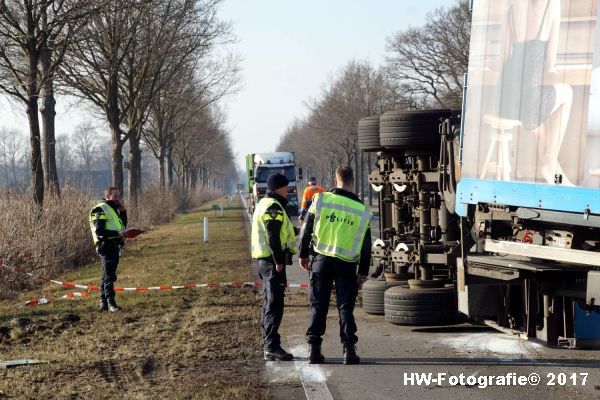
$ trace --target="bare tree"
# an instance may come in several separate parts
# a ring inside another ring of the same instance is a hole
[[[230,135],[223,127],[224,121],[224,114],[216,107],[210,107],[197,114],[187,129],[183,130],[177,140],[173,149],[174,163],[179,185],[186,190],[193,190],[199,187],[223,189],[236,180],[236,173]]]
[[[67,135],[61,135],[56,137],[56,154],[57,172],[59,176],[62,176],[63,185],[67,183],[67,172],[73,165],[73,150],[70,142],[71,138]]]
[[[91,174],[92,166],[96,159],[98,154],[98,148],[97,133],[94,127],[89,123],[82,123],[75,128],[75,132],[73,133],[72,138],[74,145],[74,153],[77,157],[80,163],[81,168],[85,170],[89,179],[91,179]]]
[[[327,160],[333,160],[337,165],[342,164],[354,165],[357,175],[355,182],[355,190],[357,193],[362,186],[363,177],[358,174],[363,162],[357,147],[357,130],[358,122],[361,118],[374,115],[378,115],[389,109],[407,106],[404,98],[394,91],[392,86],[381,71],[372,67],[368,62],[350,61],[339,75],[324,91],[321,98],[312,102],[309,106],[310,115],[306,122],[318,137],[320,152],[325,154]],[[331,169],[331,165],[323,168]]]
[[[111,170],[111,154],[110,150],[111,146],[111,142],[110,137],[105,136],[96,138],[97,140],[99,150],[97,155],[96,160],[97,165],[100,170],[109,171]]]
[[[122,149],[129,136],[125,126],[125,113],[119,103],[120,87],[124,65],[128,52],[134,45],[136,31],[141,21],[141,8],[137,0],[107,0],[87,22],[78,35],[77,39],[67,52],[66,61],[61,68],[61,78],[71,90],[71,94],[88,100],[104,114],[111,131],[112,182],[116,187],[123,188],[123,160]]]
[[[45,158],[47,182],[52,182],[54,189],[58,191],[58,181],[54,159],[53,96],[50,82],[58,66],[62,61],[64,52],[70,43],[72,30],[85,7],[86,2],[78,0],[47,0],[43,1],[23,0],[0,0],[0,90],[25,104],[28,117],[31,147],[31,170],[34,202],[41,205],[44,197],[44,168],[42,162],[42,154]],[[42,153],[40,130],[38,99],[42,88],[46,91],[44,96],[48,98],[42,109],[46,126],[45,151]]]
[[[193,104],[197,104],[197,99],[188,93],[193,90],[193,80],[185,79],[175,81],[173,86],[162,95],[157,96],[152,102],[150,109],[150,118],[143,132],[143,136],[146,143],[158,162],[159,184],[161,188],[166,188],[166,176],[165,163],[173,148],[178,137],[183,131],[189,127],[195,117],[193,108]],[[169,186],[172,186],[172,177],[169,180]]]
[[[433,102],[438,106],[449,108],[460,108],[463,89],[463,75],[467,72],[468,62],[471,17],[469,9],[469,2],[465,0],[457,0],[455,5],[448,8],[442,7],[428,15],[426,24],[420,27],[414,27],[397,33],[387,40],[388,55],[386,69],[390,76],[397,84],[399,91],[405,92],[412,100],[413,107],[423,107]]]
[[[231,76],[235,76],[229,64],[214,64],[212,54],[216,46],[230,42],[232,38],[230,24],[219,21],[217,13],[221,0],[162,0],[147,10],[145,14],[146,22],[140,25],[135,46],[130,49],[125,65],[124,80],[124,99],[123,108],[128,110],[127,117],[129,129],[132,133],[129,138],[130,156],[129,193],[132,204],[137,203],[137,195],[141,187],[141,149],[140,144],[144,124],[147,120],[152,102],[164,95],[171,85],[176,85],[177,77],[189,75],[189,71],[196,71],[194,76],[186,78],[194,81],[193,97],[199,92],[207,105],[221,98],[225,92],[221,87],[232,81]],[[185,99],[191,103],[193,99]]]
[[[197,119],[198,113],[215,104],[226,95],[235,91],[238,77],[238,60],[230,56],[221,63],[204,63],[206,67],[203,72],[204,78],[199,77],[195,69],[181,69],[173,78],[170,85],[164,87],[152,101],[150,109],[150,118],[142,136],[158,161],[159,179],[160,185],[164,188],[166,184],[165,161],[167,161],[167,172],[169,172],[169,156],[178,137],[185,130]],[[169,178],[169,187],[172,183],[172,178]]]
[[[18,177],[17,170],[19,166],[19,163],[23,156],[25,149],[24,139],[18,131],[11,129],[2,128],[0,131],[0,164],[4,173],[4,178],[6,186],[15,186],[18,182]]]
[[[76,94],[90,101],[104,113],[111,129],[113,185],[123,188],[123,145],[129,141],[130,155],[129,195],[134,205],[141,185],[141,134],[147,121],[151,101],[161,94],[160,90],[170,84],[174,75],[183,67],[196,64],[199,68],[198,60],[211,53],[214,47],[229,40],[230,26],[217,19],[217,11],[222,0],[149,0],[142,2],[135,0],[109,0],[83,30],[77,43],[68,54],[68,62],[63,69],[65,82],[74,88]]]

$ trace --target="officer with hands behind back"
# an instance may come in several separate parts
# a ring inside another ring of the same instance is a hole
[[[354,178],[352,169],[348,166],[339,166],[336,171],[336,187],[329,193],[319,193],[315,195],[302,231],[300,247],[300,266],[310,272],[310,290],[309,294],[310,308],[309,324],[306,335],[309,346],[309,363],[316,364],[325,362],[321,350],[322,337],[326,329],[326,322],[333,282],[335,282],[337,303],[340,320],[340,338],[343,345],[343,364],[357,364],[361,361],[354,348],[358,340],[356,333],[357,329],[353,313],[358,290],[367,279],[371,256],[371,241],[370,222],[372,215],[356,194],[352,193]],[[309,260],[309,249],[311,244],[316,254],[311,264]]]
[[[292,255],[297,253],[296,240],[296,229],[291,222],[286,210],[289,180],[282,174],[273,174],[268,177],[267,184],[268,194],[258,202],[253,215],[251,243],[252,258],[258,260],[258,271],[264,286],[264,295],[261,319],[261,324],[264,346],[264,360],[290,361],[294,356],[283,349],[278,331],[284,311],[284,293],[287,282],[285,265],[292,265]]]

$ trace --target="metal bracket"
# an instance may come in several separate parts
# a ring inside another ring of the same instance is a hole
[[[384,186],[385,185],[377,185],[373,183],[371,185],[372,189],[376,192],[381,192],[383,190]]]
[[[405,191],[407,187],[407,184],[399,185],[395,183],[394,182],[393,186],[396,191],[401,193]]]

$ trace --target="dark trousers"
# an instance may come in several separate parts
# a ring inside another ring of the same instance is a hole
[[[114,284],[117,280],[117,275],[116,275],[119,259],[119,250],[118,246],[105,246],[97,251],[100,256],[103,272],[102,278],[100,284],[100,299],[103,301],[113,301],[115,296]]]
[[[280,337],[278,330],[282,320],[284,309],[284,298],[285,286],[287,282],[285,269],[281,272],[277,272],[274,264],[272,260],[259,259],[258,264],[259,277],[263,280],[263,302],[261,318],[261,324],[264,347],[265,350],[277,350],[281,345]]]
[[[357,279],[356,264],[345,262],[336,258],[317,254],[313,260],[310,278],[310,289],[309,293],[310,309],[309,324],[306,334],[308,343],[321,344],[323,336],[326,330],[326,322],[333,283],[335,282],[337,305],[339,315],[340,337],[342,343],[353,345],[359,340],[356,335],[357,329],[353,313],[358,290],[357,285]]]

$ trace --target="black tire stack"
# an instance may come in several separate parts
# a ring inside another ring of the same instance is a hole
[[[380,142],[380,127],[379,116],[371,116],[359,120],[358,127],[358,148],[364,151],[373,152],[382,150]]]
[[[363,309],[367,314],[378,315],[384,315],[384,294],[386,290],[396,286],[403,286],[407,285],[406,281],[387,282],[384,280],[369,280],[363,284],[362,291],[362,303]]]
[[[384,314],[386,321],[400,325],[445,325],[459,322],[455,286],[445,287],[447,280],[420,280],[409,279],[408,275],[401,276],[387,273],[388,281],[367,281],[363,286],[363,307],[366,313],[378,315]],[[436,110],[390,111],[378,117],[374,116],[361,119],[358,124],[358,148],[368,152],[383,151],[378,157],[385,160],[396,157],[408,157],[418,155],[430,157],[432,153],[438,155],[443,137],[440,134],[440,125],[445,119],[453,117],[450,109],[438,109]],[[390,173],[388,161],[385,167],[378,166],[378,173],[383,176]]]
[[[380,116],[379,127],[379,136],[381,146],[388,149],[412,149],[439,148],[440,144],[439,126],[441,119],[450,117],[453,113],[448,109],[441,109],[439,110],[397,111],[390,111],[385,113]]]
[[[457,309],[455,288],[451,287],[419,289],[410,289],[405,287],[397,286],[385,291],[384,298],[385,321],[399,325],[444,325],[453,324],[458,321],[458,313]]]

